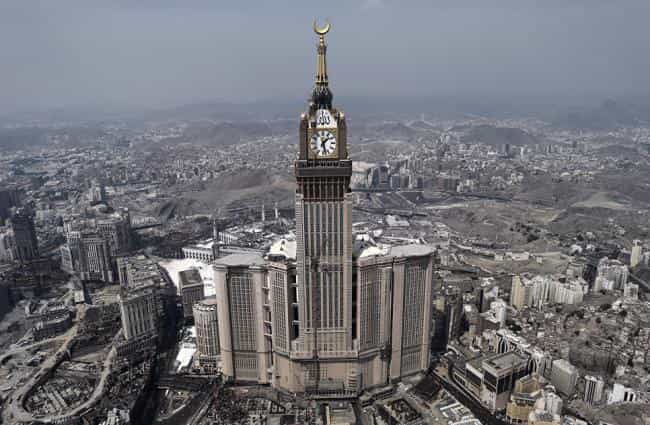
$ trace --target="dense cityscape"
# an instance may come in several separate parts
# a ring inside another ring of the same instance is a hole
[[[647,425],[650,416],[650,126],[612,99],[564,124],[527,116],[503,117],[416,113],[348,115],[333,97],[327,63],[329,23],[315,24],[317,65],[313,90],[303,112],[264,118],[220,113],[206,104],[192,112],[174,110],[141,120],[116,119],[76,122],[22,120],[2,125],[0,150],[0,424],[137,424],[504,425]]]

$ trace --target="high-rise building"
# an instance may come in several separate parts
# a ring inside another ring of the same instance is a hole
[[[505,409],[509,400],[511,392],[514,388],[516,381],[528,374],[528,358],[514,350],[506,353],[494,355],[483,360],[481,364],[481,368],[483,372],[483,380],[481,388],[481,400],[484,405],[493,412]]]
[[[67,242],[61,249],[62,269],[72,273],[77,273],[81,279],[87,281],[94,280],[112,283],[117,282],[117,276],[111,256],[109,243],[106,239],[97,233],[93,232],[84,232],[72,231],[67,234]]]
[[[450,285],[443,288],[444,294],[442,300],[442,306],[446,322],[445,327],[445,333],[444,337],[445,341],[445,345],[461,336],[462,332],[463,302],[463,294],[459,287],[454,285]]]
[[[424,370],[428,367],[430,342],[432,306],[432,279],[434,260],[434,252],[430,247],[419,245],[394,246],[382,255],[366,255],[364,250],[360,252],[357,262],[356,297],[356,327],[353,331],[359,352],[359,371],[364,387],[382,385],[408,375]]]
[[[633,240],[633,246],[631,251],[630,260],[630,266],[634,268],[635,267],[640,264],[642,257],[642,246],[641,241],[637,240]]]
[[[216,294],[222,371],[225,377],[230,380],[251,381],[262,383],[269,383],[271,379],[271,322],[268,297],[267,274],[263,257],[257,254],[234,254],[218,259],[214,266],[214,281]]]
[[[18,189],[14,188],[2,188],[0,191],[0,226],[11,216],[11,210],[12,208],[20,205],[20,198]]]
[[[220,348],[218,324],[217,302],[215,298],[210,298],[199,301],[193,305],[193,314],[196,332],[196,341],[199,367],[206,373],[213,374],[217,372],[220,352]]]
[[[295,204],[297,229],[295,239],[282,239],[273,244],[265,259],[257,254],[235,254],[217,259],[213,267],[216,293],[222,373],[229,379],[267,383],[283,391],[321,398],[355,398],[362,390],[386,384],[428,369],[429,363],[435,254],[433,249],[425,245],[379,246],[367,238],[353,241],[352,226],[351,161],[348,156],[345,117],[341,111],[333,107],[327,72],[325,35],[330,24],[323,28],[314,28],[318,36],[316,82],[308,109],[300,119],[298,159],[294,163],[297,186]]]
[[[602,378],[589,375],[585,376],[585,389],[584,396],[583,400],[587,403],[592,404],[592,405],[598,403],[602,400],[604,387],[604,382]]]
[[[133,289],[122,288],[119,298],[122,326],[122,339],[117,345],[118,357],[131,364],[136,363],[150,356],[154,351],[158,333],[158,300],[157,287],[153,284]]]
[[[154,287],[147,287],[132,291],[124,290],[120,295],[120,306],[122,317],[123,334],[126,340],[130,340],[156,332],[157,327],[156,322],[157,311],[155,289]]]
[[[179,290],[183,307],[183,314],[185,319],[189,319],[193,317],[193,308],[194,304],[204,299],[204,284],[199,271],[196,269],[189,269],[179,272]]]
[[[12,229],[8,227],[0,227],[0,262],[10,262],[14,261],[16,253],[15,242]]]
[[[553,296],[553,302],[561,304],[578,304],[582,302],[584,294],[583,291],[583,283],[579,280],[573,280],[565,283],[554,282]]]
[[[530,305],[532,301],[533,285],[531,281],[526,279],[522,280],[519,276],[516,275],[512,277],[512,281],[510,297],[510,304],[514,307],[519,310],[525,307]]]
[[[295,355],[312,365],[306,369],[308,385],[316,391],[320,381],[335,381],[342,383],[341,378],[355,373],[353,364],[347,360],[357,356],[353,343],[352,278],[352,196],[350,188],[352,163],[348,156],[346,119],[343,112],[333,107],[327,72],[325,35],[329,28],[329,23],[323,30],[315,28],[319,37],[316,80],[308,110],[300,116],[299,153],[294,165],[297,187],[295,200],[297,253],[297,264],[296,269],[300,302],[299,313],[301,320],[300,339],[294,347]]]
[[[87,218],[77,217],[64,221],[64,230],[66,235],[67,243],[61,247],[61,268],[70,273],[77,273],[82,280],[97,280],[112,283],[116,282],[118,278],[116,267],[117,259],[130,251],[131,247],[131,230],[130,217],[128,209],[122,209],[115,213],[98,218]]]
[[[551,381],[557,390],[559,392],[567,396],[571,396],[574,392],[578,377],[578,372],[577,368],[567,361],[563,359],[553,360],[551,374]]]
[[[516,381],[515,385],[506,408],[506,420],[512,424],[526,424],[530,413],[534,411],[536,402],[543,396],[543,392],[539,375],[527,375]]]
[[[14,256],[14,260],[23,263],[39,258],[38,244],[32,213],[25,208],[19,208],[14,212],[9,221],[13,236]]]
[[[621,290],[627,281],[629,273],[628,267],[618,260],[612,260],[606,257],[604,257],[599,261],[597,269],[597,274],[593,288],[594,292],[602,290]]]
[[[130,214],[128,209],[124,208],[115,213],[97,220],[96,227],[97,232],[107,240],[110,248],[110,252],[113,256],[127,253],[131,248],[131,227]]]

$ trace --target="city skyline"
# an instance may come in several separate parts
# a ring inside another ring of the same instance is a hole
[[[227,6],[200,0],[181,5],[171,0],[84,5],[80,0],[63,0],[77,5],[70,15],[97,14],[67,32],[111,18],[165,16],[180,24],[189,16],[206,21],[218,13],[241,38],[231,46],[236,63],[220,58],[232,71],[242,65],[241,82],[256,76],[246,89],[217,80],[243,96],[234,102],[208,102],[148,111],[58,110],[43,119],[30,115],[3,121],[0,132],[0,248],[0,422],[8,424],[191,425],[377,425],[645,425],[650,412],[650,107],[607,98],[592,107],[555,116],[535,106],[483,96],[479,105],[457,101],[432,100],[422,79],[408,79],[418,93],[413,97],[394,69],[381,62],[403,57],[423,65],[422,76],[435,58],[414,54],[446,27],[405,28],[396,35],[358,33],[367,18],[374,30],[425,21],[432,7],[419,0],[398,8],[392,0],[371,0],[339,6],[341,33],[335,17],[312,21],[296,36],[288,20],[314,12],[308,5]],[[482,27],[467,25],[478,12],[485,21],[527,16],[540,24],[551,16],[560,27],[569,16],[582,16],[586,1],[533,3],[504,1],[497,7],[480,9],[476,0],[443,1],[432,8],[466,17],[468,44]],[[503,91],[499,79],[542,91],[550,104],[561,105],[572,94],[557,95],[526,69],[532,62],[497,75],[478,68],[471,71],[485,76],[473,86],[457,76],[467,93],[492,79],[492,91]],[[550,34],[529,27],[533,38],[499,42],[482,53],[512,52],[515,43],[528,48],[534,38],[548,49],[569,33],[564,54],[593,34],[591,44],[606,35],[587,25]],[[589,10],[589,25],[608,12],[608,24],[627,13],[603,1]],[[17,10],[54,11],[47,22],[60,27],[64,13],[51,5],[29,1]],[[185,68],[197,87],[169,86],[168,97],[178,90],[189,96],[207,83]],[[199,26],[168,29],[166,41],[187,30],[213,41],[212,34]],[[598,59],[588,47],[587,62],[615,62],[631,52],[622,50]],[[141,21],[143,39],[160,43],[155,23]],[[104,39],[103,48],[130,38],[134,31],[126,27],[115,39]],[[247,103],[245,93],[274,92],[274,98]],[[395,48],[415,33],[424,35],[394,55]],[[187,37],[166,47],[198,48]],[[155,80],[130,92],[133,97],[155,88]],[[132,63],[155,65],[156,51]],[[190,51],[176,58],[181,65],[194,66]],[[638,27],[613,37],[624,45]],[[128,84],[136,84],[144,68],[133,68]],[[587,77],[583,88],[617,69]],[[99,25],[88,46],[106,36]],[[311,41],[309,54],[298,48],[299,39]],[[355,56],[359,42],[369,46],[368,54]],[[59,80],[41,100],[66,86]],[[306,89],[302,77],[288,80],[300,71],[311,78]],[[490,37],[511,33],[506,25]],[[65,45],[78,54],[76,39]],[[372,97],[357,94],[372,86]],[[494,69],[507,65],[492,57]],[[292,112],[298,96],[302,112]],[[355,71],[367,78],[355,84]],[[251,68],[250,56],[263,65]]]

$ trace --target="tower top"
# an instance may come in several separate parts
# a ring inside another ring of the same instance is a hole
[[[317,48],[317,71],[315,79],[315,86],[312,93],[312,101],[315,106],[319,108],[331,108],[333,96],[328,86],[328,81],[326,55],[327,47],[325,43],[325,35],[331,30],[331,24],[327,20],[323,27],[319,27],[316,21],[314,21],[313,26],[314,32],[319,36],[319,42]]]

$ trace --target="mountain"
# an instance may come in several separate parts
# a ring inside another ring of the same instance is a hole
[[[520,128],[501,127],[497,127],[490,125],[479,125],[471,128],[468,133],[461,137],[461,141],[465,143],[474,143],[478,142],[497,146],[506,144],[513,145],[531,145],[539,143],[541,141]]]
[[[556,123],[559,126],[572,129],[601,130],[613,129],[622,127],[637,126],[643,122],[643,112],[636,106],[625,104],[610,99],[606,100],[597,107],[584,111],[573,111],[560,118]]]

